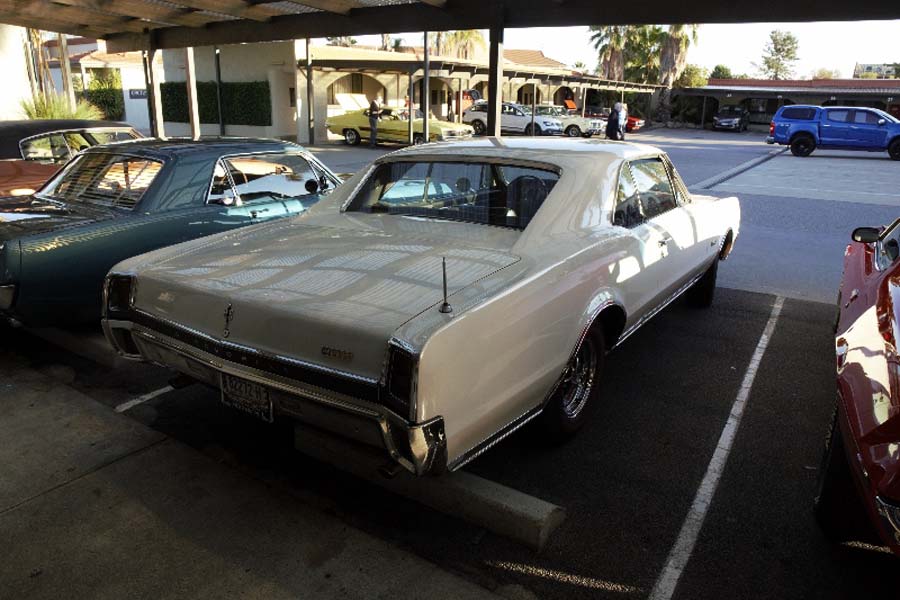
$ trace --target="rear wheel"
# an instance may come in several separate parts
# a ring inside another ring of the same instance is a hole
[[[795,156],[800,157],[805,157],[810,155],[816,148],[816,144],[813,138],[807,135],[799,135],[792,140],[790,146],[791,153]]]
[[[543,428],[551,441],[560,442],[569,438],[581,428],[586,420],[591,407],[596,405],[599,394],[599,387],[605,352],[603,334],[597,331],[588,334],[582,342],[567,366],[560,381],[543,410],[541,417]]]
[[[347,129],[343,132],[344,134],[345,142],[350,145],[359,145],[361,138],[359,133],[354,129]]]
[[[900,137],[891,142],[888,148],[888,152],[891,159],[900,161]]]
[[[533,136],[531,135],[538,136],[542,135],[542,131],[539,125],[534,125],[533,130],[530,122],[525,128],[524,135]]]
[[[418,133],[413,135],[413,144],[415,145],[419,145],[425,143],[425,140],[423,134],[418,134]]]
[[[471,124],[473,128],[475,135],[482,135],[485,133],[486,129],[485,125],[482,121],[478,120],[474,120]]]
[[[688,290],[687,295],[688,302],[693,306],[699,308],[706,308],[712,305],[714,297],[716,285],[718,264],[720,262],[718,256],[707,270],[693,286]]]
[[[582,134],[580,128],[576,125],[571,125],[565,129],[565,134],[569,137],[578,137]]]

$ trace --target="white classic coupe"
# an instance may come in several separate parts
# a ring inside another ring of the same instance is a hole
[[[106,280],[103,327],[109,340],[123,356],[165,365],[221,390],[222,402],[271,422],[277,414],[381,450],[391,461],[418,475],[457,469],[533,418],[539,418],[548,435],[560,439],[575,433],[598,400],[604,355],[684,291],[696,306],[712,303],[718,262],[728,256],[740,228],[739,200],[692,196],[663,151],[645,145],[582,139],[480,139],[462,142],[426,144],[385,155],[346,182],[302,216],[196,240],[139,256],[116,265]]]

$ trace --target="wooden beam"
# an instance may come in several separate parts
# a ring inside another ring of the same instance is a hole
[[[47,19],[60,23],[66,23],[70,22],[74,25],[93,28],[101,31],[118,32],[141,32],[152,25],[134,19],[124,18],[105,12],[63,5],[49,0],[0,0],[0,12],[36,19],[40,22]]]
[[[328,12],[347,15],[351,10],[368,6],[356,0],[290,0],[291,3],[306,6]]]
[[[110,33],[105,31],[70,22],[64,22],[46,18],[34,18],[15,13],[0,10],[0,22],[7,24],[51,32],[62,33],[91,38],[97,38]]]
[[[275,16],[283,16],[284,12],[265,4],[254,5],[243,0],[174,0],[174,3],[187,8],[212,12],[255,21],[266,21]]]
[[[188,9],[178,9],[169,5],[141,0],[55,0],[56,2],[70,6],[105,12],[126,17],[147,19],[156,23],[194,27],[201,27],[210,22],[220,21],[226,18],[209,14],[204,14]]]

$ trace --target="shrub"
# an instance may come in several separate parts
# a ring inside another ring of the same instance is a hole
[[[236,125],[271,126],[271,101],[268,81],[255,82],[222,82],[222,106],[225,124]],[[163,82],[161,86],[163,117],[166,121],[187,123],[189,119],[186,82]],[[197,98],[200,121],[208,124],[219,123],[219,118],[215,81],[197,82]]]
[[[23,100],[20,104],[22,110],[28,119],[75,119],[98,120],[103,118],[103,113],[98,107],[83,99],[78,100],[74,112],[70,106],[68,99],[64,94],[51,93],[46,95],[40,94],[33,98]]]
[[[89,89],[82,92],[84,99],[94,105],[102,112],[106,119],[118,121],[123,120],[125,112],[123,93],[121,89],[109,88],[105,89]]]

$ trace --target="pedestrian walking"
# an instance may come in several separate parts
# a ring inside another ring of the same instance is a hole
[[[381,113],[381,97],[379,95],[371,101],[369,109],[370,139],[369,146],[375,148],[377,143],[377,133],[378,123]]]
[[[627,104],[621,102],[620,106],[618,119],[619,139],[624,141],[627,128],[627,123],[628,113]]]

